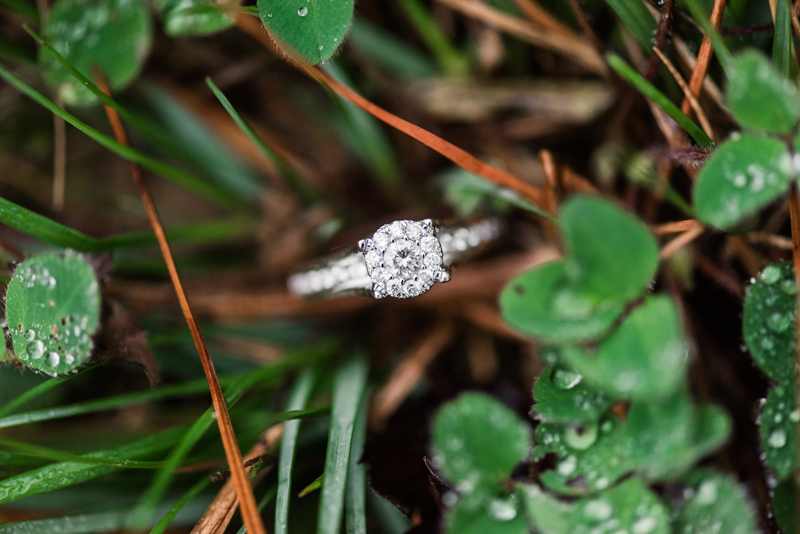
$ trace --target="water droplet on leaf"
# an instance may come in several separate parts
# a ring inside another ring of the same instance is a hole
[[[308,9],[305,7],[301,7],[297,12],[299,16],[303,17],[307,15],[308,13]]]

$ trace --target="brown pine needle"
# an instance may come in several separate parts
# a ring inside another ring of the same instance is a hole
[[[684,93],[686,99],[688,99],[692,108],[697,116],[699,122],[706,134],[713,140],[715,140],[715,134],[708,119],[699,102],[677,69],[673,64],[659,48],[654,47],[654,51],[669,70],[673,77]]]
[[[248,532],[255,534],[266,534],[257,506],[253,492],[243,466],[241,453],[233,429],[222,391],[209,352],[190,308],[149,189],[141,174],[139,166],[134,163],[129,163],[129,167],[156,237],[170,275],[171,280],[181,308],[192,336],[207,378],[222,441],[240,505],[241,515]],[[117,139],[122,145],[128,145],[128,140],[121,121],[116,111],[112,107],[104,106],[109,121]],[[103,75],[98,69],[94,69],[94,75],[97,86],[105,93],[110,95],[110,91]]]
[[[697,221],[695,225],[671,240],[661,249],[659,256],[662,261],[670,258],[679,250],[701,235],[705,231],[705,227]]]
[[[660,224],[652,227],[653,231],[656,235],[661,235],[684,232],[693,228],[698,224],[696,220],[692,219],[687,219],[689,220],[678,221]]]
[[[380,391],[375,396],[370,415],[370,421],[373,427],[380,427],[393,414],[417,383],[433,360],[439,353],[451,340],[454,333],[452,322],[446,321],[438,324],[424,337],[420,341],[394,370],[390,378]]]
[[[696,64],[689,81],[690,93],[696,97],[699,96],[710,63],[712,52],[711,43],[708,36],[704,36],[698,54]],[[710,19],[712,26],[717,30],[719,30],[727,0],[715,0]],[[691,113],[693,108],[688,98],[684,98],[681,107],[681,111],[691,118]]]

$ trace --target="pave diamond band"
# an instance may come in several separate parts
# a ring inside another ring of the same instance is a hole
[[[450,278],[450,266],[465,254],[499,237],[501,230],[501,221],[492,218],[465,225],[438,228],[430,218],[421,221],[399,220],[382,226],[369,238],[359,241],[357,249],[350,249],[308,270],[291,275],[288,281],[289,290],[298,296],[329,298],[356,295],[403,298],[415,297],[428,291],[435,282],[447,282]]]

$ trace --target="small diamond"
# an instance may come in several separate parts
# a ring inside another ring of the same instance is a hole
[[[401,281],[397,279],[390,279],[386,284],[386,292],[390,295],[399,298],[404,298]]]
[[[409,297],[414,297],[419,295],[423,293],[423,291],[419,284],[413,281],[407,281],[403,286],[405,294]]]
[[[418,242],[423,235],[423,230],[420,224],[409,224],[406,228],[406,234],[409,240],[416,242]]]
[[[388,234],[380,231],[376,232],[372,239],[374,247],[378,250],[381,251],[385,250],[390,241]]]
[[[441,250],[439,242],[435,237],[425,236],[420,241],[420,245],[424,252],[435,252]]]
[[[372,269],[381,264],[382,259],[380,254],[374,250],[372,250],[365,254],[365,259],[368,266]]]
[[[441,255],[435,252],[430,253],[426,254],[424,260],[424,264],[428,267],[438,267],[442,265],[442,259]]]

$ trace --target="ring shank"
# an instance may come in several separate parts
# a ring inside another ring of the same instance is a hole
[[[354,246],[324,261],[316,266],[290,276],[287,285],[293,294],[304,297],[325,298],[334,298],[358,295],[371,297],[373,283],[369,276],[364,257]],[[501,232],[502,224],[500,220],[495,218],[488,218],[474,223],[441,228],[437,230],[436,235],[442,247],[444,265],[448,267],[481,246],[498,238]]]

